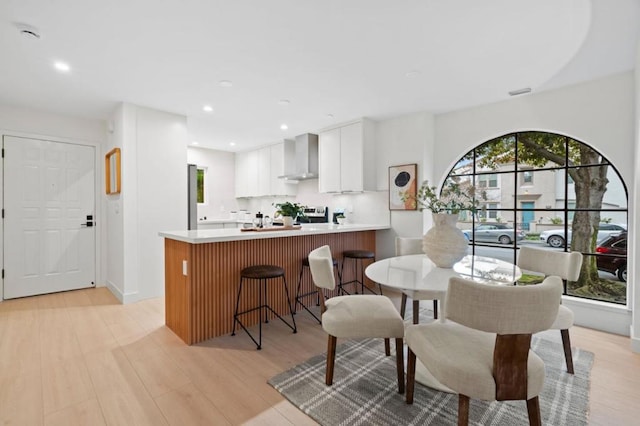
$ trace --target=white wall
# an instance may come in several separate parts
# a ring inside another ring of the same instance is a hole
[[[633,73],[629,72],[594,81],[538,94],[526,95],[502,102],[436,116],[436,143],[434,153],[434,175],[440,184],[455,162],[472,148],[483,142],[504,134],[521,130],[542,130],[568,135],[593,147],[607,157],[617,169],[626,183],[630,194],[636,191],[636,179],[633,154],[636,144],[635,124],[637,119],[634,115],[635,90]],[[600,310],[597,304],[580,299],[567,302],[573,305],[586,305],[587,309],[574,309],[577,323],[621,334],[628,334],[631,318],[630,311],[624,308]],[[631,276],[627,285],[636,288],[638,281]],[[628,254],[628,259],[637,259],[633,245]],[[629,231],[631,235],[636,235],[635,226],[632,220]],[[630,203],[630,217],[636,216],[634,205]]]
[[[429,113],[417,113],[377,122],[376,129],[377,187],[385,192],[384,204],[379,207],[388,210],[389,202],[388,194],[389,186],[388,167],[397,165],[417,163],[419,183],[426,179],[433,182],[433,158],[432,154],[434,147],[434,116]],[[415,211],[390,211],[390,219],[391,229],[387,231],[379,231],[377,241],[377,255],[381,258],[389,257],[395,255],[395,240],[396,236],[407,237],[414,237],[423,235],[425,230],[429,228],[431,223],[431,216],[417,210]]]
[[[96,267],[96,282],[98,286],[103,285],[104,266],[102,260],[104,252],[101,245],[104,240],[106,224],[99,190],[103,187],[103,158],[103,147],[106,137],[106,123],[102,120],[86,119],[66,116],[28,108],[5,105],[0,105],[0,135],[10,135],[42,138],[50,140],[72,142],[96,146],[96,231],[96,254],[97,258]],[[0,198],[3,198],[3,184],[0,172]],[[0,227],[0,242],[4,239],[2,227]],[[0,303],[3,297],[3,290],[0,285]],[[0,243],[0,258],[4,257]],[[7,185],[16,184],[7,181]]]
[[[189,164],[195,164],[202,168],[206,168],[205,181],[205,204],[199,204],[197,217],[210,219],[217,218],[228,218],[231,211],[238,211],[238,203],[235,197],[235,154],[230,152],[208,149],[189,147],[187,150],[187,160]]]
[[[123,260],[122,271],[110,271],[110,277],[122,282],[111,281],[110,287],[121,301],[126,302],[162,295],[164,291],[164,240],[158,236],[158,231],[184,230],[187,225],[187,132],[186,117],[123,103],[113,114],[114,131],[113,144],[122,148],[122,189],[119,208],[115,208],[116,198],[108,213],[113,216],[122,215],[122,227],[123,238],[121,247],[117,241],[108,248],[113,256],[114,251],[121,250]]]

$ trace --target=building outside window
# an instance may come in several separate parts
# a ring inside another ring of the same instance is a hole
[[[482,174],[477,176],[477,180],[479,188],[497,188],[498,186],[498,181],[497,174]]]

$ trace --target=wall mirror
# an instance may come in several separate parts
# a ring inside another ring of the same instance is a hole
[[[114,148],[105,155],[106,189],[106,194],[117,194],[121,192],[121,152],[120,148]]]

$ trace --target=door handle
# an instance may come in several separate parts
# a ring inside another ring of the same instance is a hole
[[[82,227],[93,227],[94,225],[93,215],[87,215],[86,218],[87,222],[80,225]]]

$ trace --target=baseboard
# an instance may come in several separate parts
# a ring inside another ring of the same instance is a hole
[[[640,338],[636,337],[633,330],[633,326],[630,327],[631,343],[631,348],[632,352],[639,353],[640,353]]]
[[[609,303],[568,296],[563,296],[563,305],[571,309],[574,314],[574,324],[610,333],[629,336],[631,321],[631,312],[626,306],[620,305],[614,305]]]
[[[139,296],[137,292],[135,293],[123,293],[111,282],[108,279],[106,282],[106,286],[122,304],[127,304],[136,302],[139,300]]]

